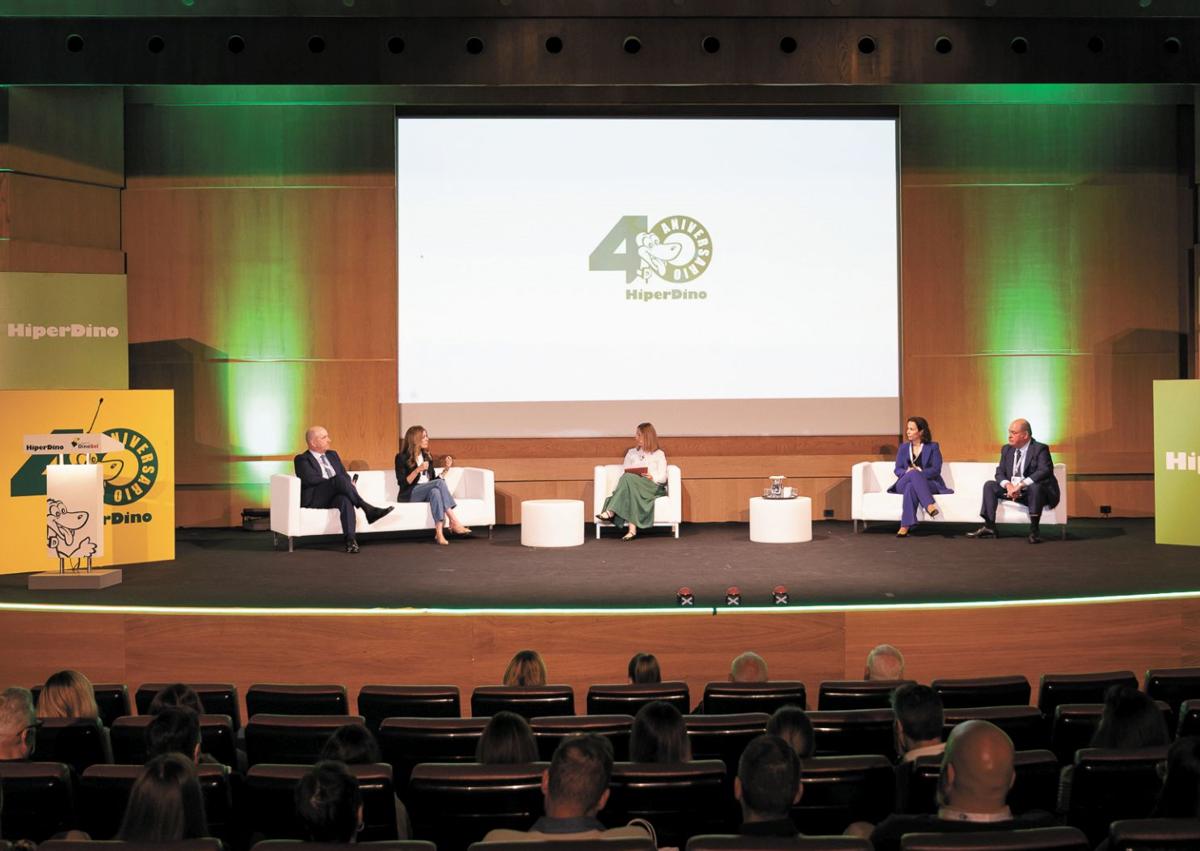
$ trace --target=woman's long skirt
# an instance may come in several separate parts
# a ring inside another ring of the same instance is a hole
[[[666,494],[666,487],[642,476],[632,473],[624,473],[619,480],[613,493],[605,502],[602,510],[614,512],[612,523],[620,529],[631,523],[638,528],[650,528],[653,524],[655,499]]]

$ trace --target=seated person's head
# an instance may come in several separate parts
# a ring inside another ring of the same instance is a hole
[[[1186,736],[1178,739],[1171,745],[1166,763],[1163,784],[1153,816],[1159,818],[1194,819],[1200,817],[1200,736]]]
[[[156,757],[146,764],[131,790],[124,817],[117,838],[128,842],[159,842],[198,838],[209,835],[205,815],[203,799],[194,764],[182,755],[172,753]]]
[[[654,701],[643,706],[638,712],[633,722],[630,739],[630,758],[631,762],[670,764],[688,762],[691,758],[691,750],[687,730],[682,715],[676,707],[664,701]]]
[[[148,760],[165,754],[174,753],[180,754],[194,763],[198,762],[201,742],[201,729],[197,713],[187,708],[167,706],[157,713],[146,728],[145,733]]]
[[[538,750],[529,724],[521,715],[508,711],[500,711],[491,717],[483,731],[476,750],[476,762],[483,764],[519,764],[538,761]]]
[[[546,815],[553,818],[593,817],[603,808],[608,798],[608,788],[613,766],[613,749],[608,739],[598,735],[581,735],[565,739],[555,750],[548,770],[544,773],[542,786],[545,799]]]
[[[1133,687],[1122,685],[1113,685],[1106,691],[1104,706],[1100,722],[1090,744],[1091,747],[1129,749],[1165,745],[1169,743],[1169,735],[1163,712],[1151,698]]]
[[[780,708],[774,712],[768,722],[766,730],[768,734],[780,737],[790,745],[800,759],[811,757],[815,750],[815,735],[811,721],[803,708],[789,705]]]
[[[779,736],[764,734],[753,739],[740,756],[734,792],[740,803],[744,822],[767,821],[787,818],[792,805],[799,801],[802,791],[800,761],[793,748]]]
[[[0,760],[25,760],[29,759],[35,747],[37,722],[30,690],[13,686],[0,693]]]
[[[205,714],[202,702],[197,692],[188,685],[181,683],[174,683],[165,686],[156,693],[149,706],[147,714],[156,715],[163,709],[167,707],[181,707],[190,709],[198,715]]]
[[[912,749],[937,743],[942,740],[944,714],[942,698],[930,686],[909,683],[896,688],[892,693],[890,701],[894,716],[894,730],[898,754],[902,754]]]
[[[990,722],[979,720],[971,720],[956,725],[949,735],[943,757],[938,793],[938,806],[948,806],[964,812],[979,813],[996,813],[1005,809],[1007,797],[1015,778],[1014,767],[1014,748],[1011,740],[1005,732]]]
[[[528,687],[533,686],[545,686],[547,679],[547,672],[545,664],[540,655],[535,650],[521,650],[510,661],[504,673],[502,683],[506,686]]]
[[[360,765],[380,763],[382,759],[380,749],[374,736],[364,725],[356,723],[342,725],[332,734],[323,747],[319,759],[340,762],[346,765]]]
[[[898,680],[904,678],[905,665],[904,658],[900,650],[889,644],[880,644],[871,650],[867,657],[864,675],[864,680]]]
[[[39,718],[99,718],[99,713],[92,685],[85,675],[73,670],[63,670],[52,675],[47,680],[37,700],[37,714]]]
[[[304,828],[305,837],[309,842],[352,843],[362,826],[363,810],[361,793],[358,782],[343,763],[330,760],[317,762],[299,781],[295,790],[295,804],[297,815]]]
[[[731,664],[729,678],[731,682],[740,683],[763,683],[768,681],[767,665],[764,659],[756,653],[748,651],[736,657]]]
[[[628,665],[628,678],[630,683],[637,684],[649,684],[660,683],[662,679],[658,660],[653,654],[643,653],[638,653],[631,658]]]

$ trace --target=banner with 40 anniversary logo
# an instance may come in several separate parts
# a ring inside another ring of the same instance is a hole
[[[6,482],[0,501],[5,539],[0,555],[0,574],[52,569],[47,560],[48,531],[53,520],[47,498],[47,468],[60,463],[59,455],[25,455],[23,437],[30,434],[104,432],[124,444],[124,449],[115,452],[66,454],[61,461],[67,464],[94,463],[100,465],[104,482],[103,555],[92,562],[95,567],[174,559],[175,540],[173,390],[16,390],[0,392],[0,465]]]

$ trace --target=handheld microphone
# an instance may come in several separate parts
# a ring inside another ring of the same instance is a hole
[[[97,419],[100,408],[104,402],[104,398],[100,397],[91,423],[85,433],[91,433]]]
[[[359,476],[357,472],[352,475],[352,483],[356,484],[358,480]]]

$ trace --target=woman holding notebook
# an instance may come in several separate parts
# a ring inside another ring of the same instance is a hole
[[[598,520],[609,521],[619,528],[628,528],[623,540],[628,541],[636,537],[638,528],[648,528],[653,525],[655,499],[666,494],[667,464],[665,453],[659,447],[656,431],[650,422],[638,424],[635,434],[636,445],[627,452],[623,461],[624,472],[612,494],[604,503],[601,513],[596,516]]]

